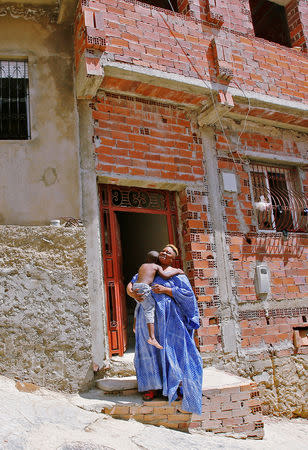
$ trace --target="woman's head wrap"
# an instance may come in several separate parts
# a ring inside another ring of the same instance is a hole
[[[170,247],[174,252],[177,257],[179,254],[179,252],[176,246],[172,244],[167,244],[166,247]]]

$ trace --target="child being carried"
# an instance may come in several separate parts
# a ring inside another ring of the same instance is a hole
[[[147,255],[147,262],[141,265],[138,271],[138,276],[137,281],[133,285],[133,291],[135,291],[142,295],[142,299],[140,303],[144,310],[147,325],[149,334],[149,338],[147,342],[159,349],[163,348],[158,342],[155,337],[154,323],[155,305],[155,301],[152,295],[150,286],[152,283],[157,273],[165,280],[179,274],[185,273],[180,269],[169,267],[164,269],[158,264],[158,259],[159,253],[156,251],[150,251]]]

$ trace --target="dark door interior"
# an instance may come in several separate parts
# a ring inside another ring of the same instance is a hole
[[[123,212],[116,211],[116,215],[118,220],[120,231],[122,251],[122,258],[123,262],[122,269],[123,278],[125,287],[137,271],[140,265],[145,262],[147,253],[151,250],[160,250],[169,242],[167,220],[166,215],[145,213]],[[128,342],[127,349],[131,351],[134,347],[134,334],[132,330],[135,305],[135,301],[126,295],[127,329]]]

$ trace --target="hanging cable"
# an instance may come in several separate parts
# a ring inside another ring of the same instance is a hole
[[[162,13],[158,12],[158,13],[162,19],[185,56],[189,62],[192,68],[196,73],[198,77],[209,91],[216,115],[218,121],[224,137],[228,146],[229,152],[236,170],[236,172],[239,172],[237,163],[234,157],[234,151],[227,136],[218,111],[217,106],[213,92],[212,86],[209,85],[196,67],[176,36],[168,23]],[[246,128],[246,124],[250,109],[250,99],[246,95],[241,87],[233,80],[234,82],[248,100],[249,106],[244,122],[243,129],[239,135],[236,147],[236,152],[241,162],[241,165],[245,163],[241,157],[238,150],[240,138]],[[175,12],[174,8],[170,0],[167,0],[170,6],[172,11]]]
[[[243,127],[238,137],[236,148],[236,151],[243,165],[245,163],[242,159],[239,150],[240,139],[246,128],[247,121],[249,113],[251,109],[251,104],[250,99],[240,85],[234,80],[232,80],[233,82],[238,88],[242,93],[245,98],[247,99],[248,103],[248,108],[247,112],[245,116]],[[230,14],[229,7],[227,8],[228,18],[228,41],[231,42],[231,31],[230,33],[231,27],[231,18]],[[231,60],[233,70],[235,74],[234,60],[233,62],[233,54]],[[246,162],[250,162],[247,158],[246,153],[245,154]]]

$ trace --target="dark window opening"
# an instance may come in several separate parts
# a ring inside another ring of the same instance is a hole
[[[293,327],[293,341],[296,353],[302,353],[303,349],[305,353],[305,347],[308,347],[308,327],[304,326],[295,326],[297,327]]]
[[[29,114],[29,94],[28,71],[28,65],[26,61],[10,61],[0,60],[0,140],[19,139],[30,139]]]
[[[178,12],[177,0],[141,0],[142,2],[150,5],[164,9],[169,10],[176,12]]]
[[[291,48],[291,43],[285,7],[268,0],[249,0],[253,25],[256,36]]]

